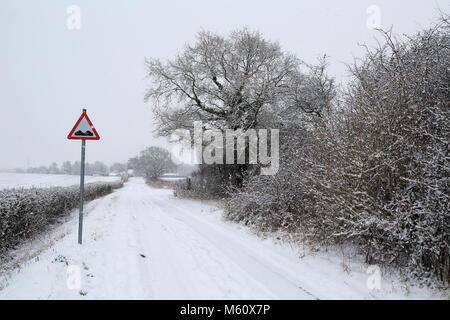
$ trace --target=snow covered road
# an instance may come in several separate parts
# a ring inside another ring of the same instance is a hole
[[[6,277],[8,285],[0,292],[0,299],[22,298],[41,299],[268,299],[391,298],[403,298],[402,294],[390,288],[375,296],[367,290],[365,269],[356,267],[350,273],[345,273],[339,261],[321,256],[307,256],[301,259],[293,248],[257,238],[246,229],[221,220],[221,210],[212,204],[174,198],[171,190],[149,188],[140,178],[130,180],[124,187],[105,197],[89,204],[84,222],[84,241],[82,246],[77,245],[77,219],[72,219],[51,236],[57,240],[18,270]],[[77,269],[80,271],[80,288],[76,286]],[[423,298],[423,292],[418,297]]]

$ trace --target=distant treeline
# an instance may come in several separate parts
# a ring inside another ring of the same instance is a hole
[[[79,160],[75,162],[64,161],[60,168],[56,162],[54,162],[48,166],[31,167],[26,169],[17,168],[14,172],[21,173],[31,173],[52,174],[56,174],[79,175],[80,173],[81,164]],[[97,161],[93,163],[85,163],[85,175],[101,175],[105,176],[111,173],[119,174],[123,172],[127,171],[127,163],[115,163],[109,167],[104,163],[100,161]]]

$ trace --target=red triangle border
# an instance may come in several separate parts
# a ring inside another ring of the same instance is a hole
[[[91,121],[87,115],[87,113],[83,112],[73,128],[68,135],[67,138],[73,140],[100,140],[100,137],[93,125]],[[85,137],[87,136],[79,137],[72,137],[73,134],[76,129],[83,118],[85,118],[92,129],[95,135],[95,137]]]

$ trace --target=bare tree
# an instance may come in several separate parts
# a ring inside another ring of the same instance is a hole
[[[114,163],[114,164],[110,166],[109,171],[112,172],[119,173],[126,172],[127,168],[127,164],[125,163]]]
[[[145,94],[145,101],[152,99],[154,103],[154,110],[158,124],[158,132],[163,135],[169,135],[174,129],[181,128],[191,129],[195,120],[201,120],[216,128],[241,128],[245,130],[257,126],[260,109],[283,102],[311,113],[320,113],[319,105],[306,102],[298,98],[306,79],[300,71],[301,62],[293,55],[283,52],[278,43],[265,40],[260,33],[243,29],[232,32],[228,38],[209,32],[199,32],[195,45],[189,45],[174,59],[163,63],[157,59],[146,60],[148,75],[154,83]]]
[[[58,167],[57,163],[53,162],[49,167],[48,171],[50,172],[48,173],[55,174],[59,174],[60,172],[59,168]]]
[[[146,178],[150,180],[154,180],[163,174],[175,169],[175,165],[172,161],[169,151],[163,148],[153,146],[146,149],[140,153],[138,160],[138,166],[145,174]]]
[[[158,126],[156,131],[161,135],[169,135],[176,129],[182,128],[193,131],[193,122],[199,120],[203,122],[205,128],[230,129],[248,129],[266,126],[273,115],[281,110],[296,110],[302,113],[320,115],[324,105],[319,102],[324,101],[322,95],[332,95],[332,85],[319,88],[314,81],[320,79],[320,69],[311,69],[318,74],[305,75],[300,67],[308,67],[293,55],[282,51],[278,43],[266,40],[259,32],[253,32],[246,29],[233,31],[228,37],[204,31],[199,33],[195,44],[186,46],[183,51],[173,59],[164,63],[157,59],[146,60],[148,75],[153,82],[145,95],[145,101],[152,100]],[[235,164],[231,166],[212,165],[219,168],[204,168],[202,172],[208,175],[214,174],[217,186],[229,184],[241,186],[245,175],[249,173],[251,166]],[[203,182],[205,177],[199,177]]]
[[[61,173],[70,175],[71,173],[72,175],[72,165],[70,161],[67,161],[63,162],[63,163],[61,167]]]
[[[90,163],[91,174],[106,175],[110,174],[109,173],[109,170],[107,165],[100,161],[96,161],[95,163],[91,164]]]

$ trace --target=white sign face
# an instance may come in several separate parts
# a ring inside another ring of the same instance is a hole
[[[68,136],[68,139],[97,140],[101,139],[100,138],[92,123],[88,117],[86,113],[83,113]]]
[[[83,117],[81,121],[79,123],[71,137],[76,137],[89,136],[93,137],[95,135],[91,127],[87,121],[85,117]]]

